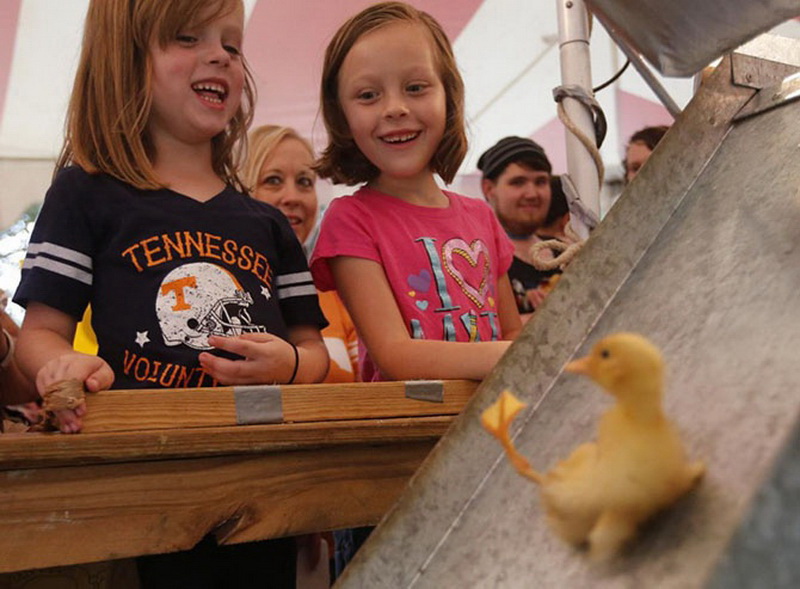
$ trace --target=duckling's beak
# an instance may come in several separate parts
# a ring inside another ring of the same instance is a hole
[[[586,376],[591,376],[590,355],[582,358],[574,360],[570,362],[565,366],[565,370],[572,373],[579,374]]]

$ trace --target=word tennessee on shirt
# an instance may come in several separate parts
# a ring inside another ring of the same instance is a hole
[[[178,259],[210,259],[220,261],[230,266],[235,266],[243,271],[252,273],[264,284],[269,284],[270,280],[271,268],[267,257],[248,245],[241,245],[232,239],[224,239],[220,236],[200,231],[177,231],[171,234],[155,235],[141,240],[121,252],[123,257],[129,260],[139,272]]]

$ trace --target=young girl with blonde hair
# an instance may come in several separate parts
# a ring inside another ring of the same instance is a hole
[[[253,102],[252,83],[242,55],[244,16],[242,0],[91,0],[86,18],[81,58],[68,111],[66,137],[56,173],[35,226],[15,300],[28,308],[19,342],[19,359],[42,393],[63,379],[79,379],[91,392],[107,388],[182,388],[230,384],[316,382],[325,376],[328,358],[318,330],[325,325],[303,251],[282,213],[245,195],[237,173],[238,149],[250,121]],[[139,558],[142,587],[294,587],[295,557],[293,539],[218,547],[209,534],[191,551]],[[99,346],[98,357],[72,351],[74,327],[90,302]],[[75,432],[81,428],[80,411],[59,414],[62,432]]]
[[[326,50],[322,83],[322,111],[330,142],[317,167],[320,175],[348,185],[367,183],[353,195],[334,199],[326,213],[310,265],[319,289],[337,289],[352,317],[365,349],[362,365],[363,380],[431,378],[483,378],[491,370],[521,326],[507,274],[514,250],[490,208],[482,200],[469,198],[439,188],[434,175],[451,182],[467,150],[463,116],[464,91],[450,43],[435,19],[403,2],[388,2],[371,6],[346,22],[337,32]]]
[[[325,324],[303,252],[283,214],[248,197],[237,174],[239,147],[250,121],[253,98],[252,82],[242,54],[243,10],[241,0],[92,0],[87,13],[81,58],[67,115],[66,138],[55,176],[34,229],[15,300],[28,308],[19,343],[19,359],[41,394],[61,379],[79,379],[91,391],[114,388],[184,388],[229,384],[313,382],[324,378],[328,358],[318,330]],[[90,302],[99,346],[97,357],[74,352],[71,346],[75,325]],[[59,413],[62,432],[76,432],[81,426],[79,411]]]

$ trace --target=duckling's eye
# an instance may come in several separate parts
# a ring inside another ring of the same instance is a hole
[[[600,354],[603,359],[606,359],[610,357],[610,352],[608,349],[605,349],[601,350]]]

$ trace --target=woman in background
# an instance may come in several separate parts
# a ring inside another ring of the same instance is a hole
[[[243,179],[253,198],[277,207],[287,218],[298,239],[309,255],[311,250],[309,238],[315,228],[319,206],[315,187],[317,176],[313,169],[314,153],[311,144],[291,128],[274,125],[263,125],[250,132],[249,139],[249,153],[243,172]],[[336,291],[318,292],[320,305],[329,324],[322,332],[324,342],[329,352],[330,364],[325,382],[329,383],[358,381],[358,341],[353,323]],[[298,537],[299,550],[309,553],[308,566],[316,570],[321,548],[319,533]],[[303,574],[304,568],[300,563],[307,562],[298,555],[298,574]],[[325,534],[330,547],[328,553],[333,553],[333,539],[330,534]],[[347,537],[354,531],[347,529],[336,532]]]
[[[317,176],[313,169],[314,153],[311,144],[293,129],[275,125],[263,125],[253,130],[249,137],[249,153],[243,173],[243,179],[253,198],[277,207],[287,218],[299,241],[304,245],[315,227],[318,210],[318,201],[315,187]],[[357,380],[358,342],[354,326],[336,291],[318,292],[322,310],[330,325],[321,332],[330,357],[330,367],[325,382],[351,382]]]

